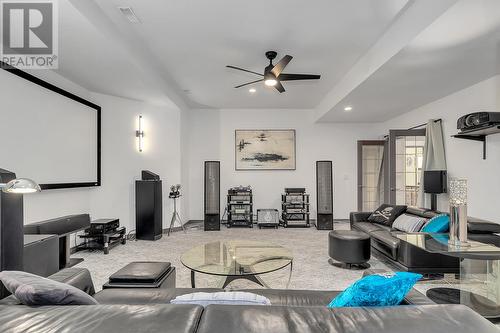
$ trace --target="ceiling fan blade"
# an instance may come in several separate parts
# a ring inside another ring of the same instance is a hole
[[[282,82],[277,81],[276,85],[274,87],[281,93],[285,92],[285,90],[282,84],[280,83]]]
[[[254,81],[239,85],[234,87],[234,88],[238,88],[248,85],[259,82],[263,81],[265,79],[261,79]]]
[[[283,73],[279,76],[279,80],[282,81],[302,80],[313,80],[320,79],[321,76],[319,75],[305,74],[291,74]]]
[[[229,68],[242,71],[248,72],[256,75],[263,76],[264,76],[263,74],[252,71],[237,67],[229,65],[225,66],[228,68]]]
[[[278,77],[290,61],[291,61],[293,57],[289,55],[285,55],[271,70],[271,73],[275,75],[275,77]]]

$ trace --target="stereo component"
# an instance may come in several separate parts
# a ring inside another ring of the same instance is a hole
[[[257,209],[257,224],[260,230],[263,227],[273,227],[277,229],[278,229],[279,223],[279,211],[276,209]]]
[[[204,231],[220,231],[220,161],[205,161],[204,166]]]
[[[319,230],[333,230],[333,166],[332,161],[316,161],[316,176],[317,198],[317,213],[316,228]]]
[[[308,227],[310,226],[309,199],[309,194],[306,194],[305,188],[285,188],[285,192],[282,196],[282,219],[284,227],[297,226]]]
[[[227,227],[229,228],[235,226],[253,227],[253,203],[252,190],[250,186],[238,186],[229,189],[227,196],[227,214],[228,212]]]

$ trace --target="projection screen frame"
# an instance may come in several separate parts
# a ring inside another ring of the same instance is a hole
[[[77,102],[94,109],[97,113],[97,160],[96,181],[88,182],[79,182],[57,183],[39,184],[42,190],[57,189],[66,189],[71,188],[90,187],[101,186],[101,107],[98,105],[56,86],[47,82],[28,73],[12,66],[0,60],[0,67],[4,70],[35,84]]]

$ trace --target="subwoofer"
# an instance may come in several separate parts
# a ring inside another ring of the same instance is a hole
[[[156,241],[162,237],[162,207],[163,203],[162,196],[162,182],[159,176],[147,171],[142,171],[142,179],[136,181],[135,190],[136,194],[136,238],[139,240],[149,240]]]
[[[220,161],[205,161],[204,168],[204,231],[216,231],[220,230]]]
[[[317,199],[317,211],[316,228],[320,230],[333,230],[333,184],[332,161],[316,161],[316,177]]]
[[[24,236],[23,229],[23,194],[5,193],[0,190],[0,271],[7,270],[15,270],[20,271],[24,270],[23,259]],[[16,174],[0,168],[0,183],[7,183],[16,178]],[[0,299],[5,297],[10,294],[0,282]]]

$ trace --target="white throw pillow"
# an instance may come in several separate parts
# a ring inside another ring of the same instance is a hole
[[[204,307],[211,304],[245,305],[272,305],[269,299],[263,296],[247,292],[236,291],[238,292],[213,292],[215,293],[197,292],[178,296],[169,303],[175,304],[196,304]]]
[[[419,232],[423,226],[427,221],[427,219],[422,217],[415,216],[406,214],[403,214],[398,217],[397,217],[392,226],[392,228],[402,231],[410,233],[415,232]]]

